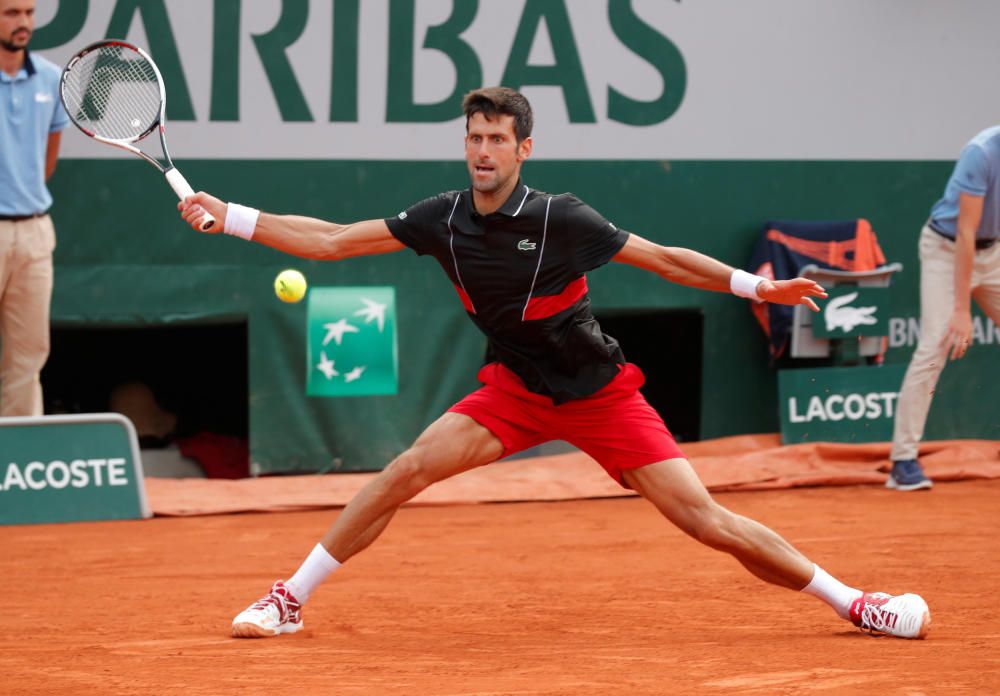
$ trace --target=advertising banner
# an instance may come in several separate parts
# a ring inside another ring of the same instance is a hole
[[[856,336],[884,336],[888,335],[889,301],[889,292],[887,288],[864,288],[844,286],[836,286],[828,290],[829,298],[815,300],[820,309],[819,316],[812,320],[812,331],[815,336],[823,338],[840,338]]]
[[[149,518],[151,514],[146,498],[142,470],[134,427],[122,415],[109,413],[0,419],[0,524],[13,524]]]
[[[1000,25],[1000,4],[989,0],[840,0],[833,2],[790,0],[671,2],[660,0],[287,0],[272,3],[247,0],[66,0],[39,3],[33,48],[62,66],[81,47],[103,37],[124,38],[148,49],[166,82],[171,149],[175,158],[426,160],[450,159],[461,151],[461,99],[472,88],[503,84],[523,91],[536,108],[536,159],[910,160],[953,159],[967,138],[985,126],[981,115],[1000,112],[1000,92],[981,88],[995,78],[995,27]],[[63,139],[63,156],[92,158],[128,156],[81,137]]]
[[[396,312],[395,291],[394,287],[323,287],[310,290],[308,304],[307,394],[311,396],[358,396],[396,394],[398,390],[398,352],[396,334]]]
[[[779,398],[782,442],[786,444],[821,441],[851,443],[891,441],[897,399],[906,366],[901,365],[808,369],[789,369],[779,371]]]

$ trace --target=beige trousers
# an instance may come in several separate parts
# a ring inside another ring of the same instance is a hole
[[[52,253],[55,247],[55,231],[50,217],[46,216],[16,222],[0,220],[0,416],[37,416],[43,414],[43,405],[40,374],[49,354],[50,305],[53,283]]]
[[[892,447],[890,456],[893,461],[916,458],[938,379],[948,359],[947,350],[941,344],[952,315],[954,292],[954,243],[925,226],[919,239],[921,322],[920,339],[909,364],[898,399]],[[1000,243],[996,243],[991,248],[975,252],[971,284],[973,300],[1000,327]]]

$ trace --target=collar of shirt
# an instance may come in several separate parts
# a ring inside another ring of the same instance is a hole
[[[511,194],[501,206],[499,209],[487,215],[482,215],[475,210],[472,187],[468,188],[465,203],[466,210],[470,218],[477,220],[485,218],[491,215],[502,215],[508,217],[516,217],[520,212],[530,190],[519,178]],[[474,231],[468,230],[475,234],[484,234],[486,231],[477,226]]]
[[[25,48],[24,53],[24,61],[20,70],[12,77],[5,72],[0,71],[0,80],[8,82],[14,82],[28,79],[35,75],[36,71],[33,61],[31,59],[29,51]]]

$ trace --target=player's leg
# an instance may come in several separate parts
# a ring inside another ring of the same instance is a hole
[[[954,289],[954,245],[925,226],[920,238],[919,251],[921,265],[920,278],[921,325],[920,339],[912,356],[897,399],[892,448],[890,458],[895,463],[887,486],[903,490],[913,490],[929,487],[930,483],[919,466],[918,459],[919,443],[922,438],[935,387],[948,358],[947,349],[942,343],[952,312]]]
[[[52,252],[55,241],[53,226],[48,216],[26,221],[2,223],[11,236],[5,241],[11,244],[3,269],[5,287],[0,297],[0,334],[3,342],[0,357],[0,416],[40,416],[43,412],[43,404],[40,374],[49,354],[50,338],[50,302],[53,284]]]
[[[358,492],[341,513],[321,540],[322,545],[340,562],[344,562],[374,541],[386,526],[398,507],[432,484],[467,470],[496,461],[503,452],[503,445],[493,433],[466,415],[449,412],[443,415],[423,432],[411,447],[394,460],[374,479]]]
[[[236,637],[266,637],[299,630],[302,626],[300,610],[315,588],[345,561],[371,544],[383,531],[401,505],[432,484],[467,470],[495,461],[504,453],[504,447],[493,433],[466,415],[448,412],[428,427],[415,442],[354,496],[297,571],[287,582],[276,581],[270,592],[234,619],[231,633]]]
[[[908,594],[895,597],[880,593],[863,593],[840,582],[815,565],[779,535],[760,523],[730,511],[713,500],[686,459],[677,458],[622,471],[623,479],[683,531],[708,546],[729,553],[757,577],[773,584],[814,595],[827,603],[842,617],[864,628],[907,638],[923,637],[929,628],[930,618],[926,603],[917,595]]]
[[[554,417],[557,423],[556,435],[572,443],[600,462],[612,478],[625,483],[655,505],[666,517],[688,534],[708,545],[731,553],[753,573],[766,581],[798,590],[808,584],[813,574],[812,564],[780,537],[757,523],[729,512],[712,499],[677,445],[658,412],[649,405],[639,390],[645,377],[637,366],[628,363],[609,385],[584,401],[559,408]]]
[[[634,469],[623,470],[622,474],[627,483],[649,501],[666,517],[683,531],[699,541],[713,548],[730,553],[751,572],[762,580],[791,589],[800,590],[810,582],[814,573],[813,564],[779,535],[757,522],[732,512],[717,503],[709,494],[686,459],[673,459]]]
[[[628,364],[608,387],[579,404],[561,408],[557,414],[558,435],[578,446],[597,460],[614,479],[631,487],[652,503],[666,517],[688,534],[711,547],[730,553],[756,576],[770,583],[811,594],[825,601],[843,617],[851,619],[855,624],[899,636],[914,637],[925,635],[929,622],[929,613],[923,600],[915,595],[892,596],[879,594],[865,594],[840,582],[813,564],[779,535],[757,522],[731,512],[712,499],[656,411],[652,409],[638,390],[643,382],[641,370]]]

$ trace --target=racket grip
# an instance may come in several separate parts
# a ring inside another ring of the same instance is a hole
[[[168,182],[181,201],[195,194],[190,185],[180,172],[175,168],[170,168],[164,173]],[[212,227],[215,223],[215,217],[206,212],[198,224],[199,230],[206,231]]]

